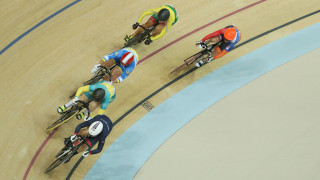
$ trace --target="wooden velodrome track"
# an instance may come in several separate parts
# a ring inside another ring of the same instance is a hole
[[[1,52],[0,56],[1,105],[1,119],[2,127],[0,144],[2,148],[1,152],[0,175],[1,179],[64,179],[71,169],[78,158],[74,158],[68,163],[48,174],[43,173],[45,169],[53,159],[54,155],[63,145],[63,138],[72,134],[76,125],[80,122],[74,119],[64,125],[49,138],[44,129],[57,118],[56,108],[69,100],[68,96],[80,86],[82,82],[91,76],[91,69],[99,60],[103,56],[120,49],[123,44],[123,36],[132,33],[131,25],[136,21],[142,11],[169,3],[178,9],[179,15],[179,20],[163,38],[154,42],[150,46],[140,45],[134,47],[143,61],[123,83],[115,85],[117,92],[117,99],[107,108],[107,114],[114,122],[130,109],[154,92],[186,71],[172,75],[168,73],[182,63],[185,58],[199,50],[193,44],[209,33],[231,24],[237,25],[242,33],[242,43],[262,33],[320,9],[320,2],[316,0],[301,1],[295,0],[280,1],[272,0],[263,1],[253,0],[230,0],[222,1],[214,0],[210,1],[178,0],[170,2],[137,0],[133,2],[128,0],[116,1],[89,0],[77,1],[48,1],[21,1],[0,1],[0,46]],[[148,100],[152,104],[156,106],[185,87],[209,73],[233,60],[282,37],[319,22],[320,15],[317,13],[250,42],[214,62],[195,71],[179,80]],[[148,112],[140,105],[125,117],[118,121],[105,146],[104,150],[135,122]],[[90,168],[100,156],[96,155],[85,159],[73,175],[73,179],[82,179]],[[211,22],[215,22],[210,25],[198,30],[149,58],[144,58],[177,39]],[[37,157],[33,159],[41,145],[43,147]],[[52,18],[43,21],[53,14]],[[42,143],[47,139],[47,144]]]

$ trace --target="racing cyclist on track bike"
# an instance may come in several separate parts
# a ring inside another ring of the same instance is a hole
[[[74,135],[70,136],[65,143],[73,143],[73,145],[77,145],[78,141],[77,142],[78,136],[85,137],[87,137],[86,140],[88,144],[92,147],[98,142],[99,142],[98,146],[95,150],[87,151],[84,150],[88,147],[84,143],[77,151],[74,155],[79,153],[85,151],[82,156],[86,157],[91,154],[96,154],[101,152],[104,146],[106,137],[109,135],[113,127],[113,124],[111,120],[105,115],[98,115],[93,118],[93,119],[86,121],[82,123],[77,126],[74,132]],[[72,156],[64,162],[65,163],[69,162]]]
[[[111,74],[113,83],[119,83],[125,79],[133,70],[136,66],[138,61],[138,55],[136,51],[134,49],[130,48],[124,48],[122,49],[114,52],[108,55],[103,57],[103,58],[100,62],[100,64],[95,65],[93,69],[92,68],[92,73],[95,74],[99,69],[101,65],[110,69],[110,68],[114,66],[116,67],[112,68]],[[103,78],[107,80],[107,77]]]
[[[127,42],[131,39],[142,33],[144,31],[143,28],[139,27],[138,26],[145,16],[150,15],[152,16],[147,20],[147,22],[141,25],[147,29],[153,27],[151,26],[155,26],[155,30],[150,39],[145,41],[145,44],[148,45],[153,41],[158,39],[164,36],[166,33],[171,27],[173,25],[177,22],[178,18],[178,14],[176,9],[170,5],[165,5],[157,8],[151,9],[148,10],[143,12],[139,18],[136,24],[133,25],[133,29],[139,28],[131,35],[125,37],[125,41]]]
[[[90,111],[92,111],[98,107],[100,104],[100,108],[98,112],[98,115],[104,114],[109,103],[110,103],[115,99],[116,95],[116,91],[114,87],[111,82],[103,80],[102,80],[93,85],[89,85],[85,86],[79,88],[76,93],[74,98],[64,105],[59,107],[58,107],[57,111],[61,114],[63,112],[68,108],[76,104],[78,100],[80,100],[84,102],[88,102],[89,100],[93,100],[93,101],[90,105]],[[80,120],[81,119],[86,115],[84,114],[88,114],[87,109],[84,110],[84,111],[76,115],[76,118]],[[89,117],[85,117],[85,120],[89,120],[91,118]]]
[[[215,48],[212,52],[212,57],[205,61],[205,62],[201,60],[195,64],[197,65],[195,66],[199,67],[206,63],[208,63],[215,59],[222,57],[227,53],[231,51],[234,47],[241,39],[241,34],[238,28],[232,25],[231,25],[224,28],[207,35],[200,41],[196,42],[196,45],[201,49],[202,49],[206,48],[206,44],[211,43],[215,44],[221,42],[220,45]]]

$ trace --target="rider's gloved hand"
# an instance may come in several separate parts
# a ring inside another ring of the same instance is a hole
[[[139,23],[137,21],[136,23],[132,25],[132,27],[134,30],[138,28],[137,27],[139,26]]]
[[[70,136],[71,143],[72,142],[73,142],[77,139],[77,135],[74,135]]]
[[[151,39],[147,39],[145,42],[146,45],[150,45],[152,42],[152,40]]]
[[[82,156],[85,157],[87,157],[90,153],[90,151],[85,151]]]
[[[92,74],[94,74],[100,69],[101,65],[99,64],[98,64],[94,66],[92,70]]]
[[[196,46],[200,48],[201,49],[205,49],[206,48],[206,44],[205,43],[201,41],[197,41],[196,44]]]
[[[73,105],[74,104],[77,104],[77,102],[79,99],[76,95],[72,100]]]

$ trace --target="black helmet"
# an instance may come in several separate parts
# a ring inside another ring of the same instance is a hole
[[[158,13],[157,16],[160,22],[161,21],[167,21],[170,16],[170,14],[169,10],[164,8],[165,9],[161,9]]]
[[[100,102],[104,99],[105,95],[105,90],[101,88],[98,88],[94,90],[92,96],[93,101]]]

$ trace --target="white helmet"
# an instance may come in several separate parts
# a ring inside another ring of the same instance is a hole
[[[103,123],[99,121],[95,121],[97,122],[92,123],[89,128],[89,134],[92,136],[97,136],[100,132],[101,134],[101,132],[103,128]]]

